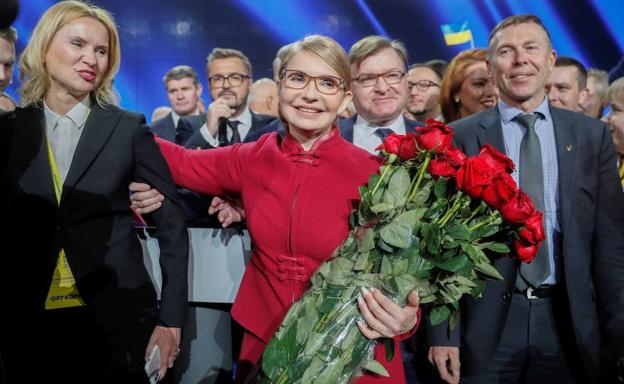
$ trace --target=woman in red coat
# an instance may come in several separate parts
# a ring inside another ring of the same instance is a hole
[[[245,273],[232,309],[232,315],[245,329],[239,362],[237,381],[243,381],[251,366],[256,363],[291,305],[305,292],[312,275],[348,235],[350,213],[359,200],[358,186],[366,184],[370,174],[378,169],[380,159],[342,139],[337,128],[337,117],[350,102],[350,66],[344,50],[332,39],[321,36],[309,36],[291,45],[281,65],[279,88],[280,114],[288,132],[284,139],[276,133],[267,134],[256,142],[203,151],[192,151],[159,139],[159,144],[172,172],[175,184],[204,194],[241,196],[249,231],[254,244],[253,255]],[[405,308],[400,307],[376,290],[365,290],[359,303],[364,321],[358,324],[363,334],[369,338],[392,337],[396,340],[410,335],[417,323],[418,303],[417,294],[412,293]],[[369,375],[359,378],[357,383],[405,383],[400,353],[391,362],[387,362],[379,344],[376,352],[378,360],[385,363],[391,378]]]

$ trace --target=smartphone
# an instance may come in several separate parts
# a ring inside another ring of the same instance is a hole
[[[155,345],[152,350],[145,364],[145,371],[151,384],[156,384],[159,380],[159,373],[161,358],[159,345]]]

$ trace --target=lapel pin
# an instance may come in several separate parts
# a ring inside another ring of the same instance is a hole
[[[572,152],[573,146],[572,144],[571,144],[567,144],[566,147],[566,151],[570,152],[571,150]]]

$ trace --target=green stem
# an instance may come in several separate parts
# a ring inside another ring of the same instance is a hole
[[[484,205],[482,202],[472,213],[471,216],[462,222],[464,225],[468,223],[483,209]]]
[[[420,184],[428,167],[428,165],[431,159],[431,153],[427,152],[424,160],[419,171],[418,176],[412,187],[407,201],[411,201],[415,195],[420,186]]]
[[[371,194],[371,198],[372,198],[380,186],[384,179],[386,175],[390,168],[391,168],[389,164],[386,164],[382,173]]]
[[[446,225],[448,221],[452,218],[459,209],[461,206],[461,202],[459,198],[459,191],[455,196],[454,203],[451,209],[440,219],[439,223],[438,223],[440,228]]]
[[[475,230],[496,220],[496,218],[495,216],[491,214],[488,218],[475,225],[471,227],[469,227],[469,231],[472,232]]]

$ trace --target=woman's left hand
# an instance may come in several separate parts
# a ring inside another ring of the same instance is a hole
[[[406,305],[402,308],[378,290],[374,288],[362,288],[362,296],[358,298],[358,305],[364,321],[358,321],[358,326],[360,330],[367,338],[372,339],[383,337],[392,338],[410,331],[416,324],[418,320],[417,316],[419,304],[419,298],[417,290],[410,292]]]

